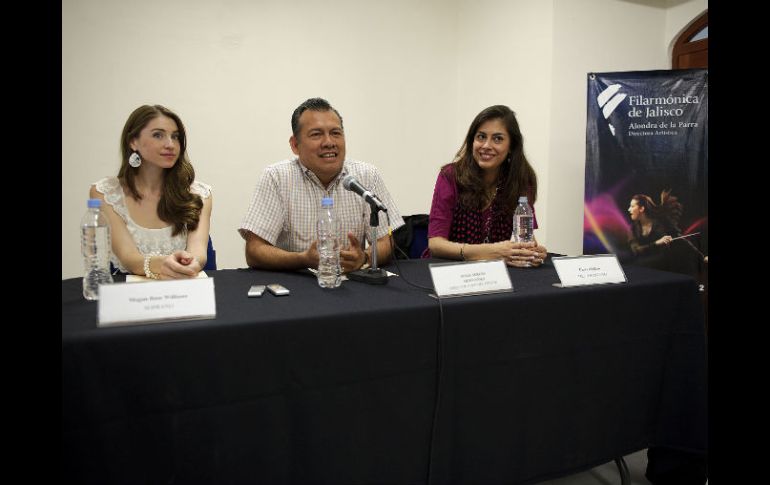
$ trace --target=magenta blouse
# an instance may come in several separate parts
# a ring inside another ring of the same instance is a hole
[[[428,237],[444,237],[450,241],[477,244],[485,242],[491,243],[510,239],[513,226],[512,217],[505,216],[500,200],[497,196],[486,210],[471,210],[460,207],[457,187],[454,177],[454,166],[450,165],[440,172],[435,185],[429,220]],[[534,206],[530,203],[533,209],[534,219],[534,228],[538,227]],[[429,250],[426,250],[422,257],[430,257]],[[531,192],[527,197],[532,200]]]

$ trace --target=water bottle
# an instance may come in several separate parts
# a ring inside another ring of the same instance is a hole
[[[520,196],[513,217],[513,230],[511,240],[515,242],[534,242],[533,211],[530,205],[529,206],[527,196]]]
[[[339,244],[337,225],[333,208],[333,199],[325,196],[322,200],[322,205],[317,222],[317,247],[319,254],[319,263],[317,276],[319,285],[323,288],[335,288],[341,285],[341,274],[339,252],[340,247]]]
[[[107,216],[101,212],[101,199],[88,199],[88,209],[81,221],[81,249],[84,261],[83,295],[86,300],[98,300],[98,285],[114,283],[109,269],[111,248],[110,228]]]

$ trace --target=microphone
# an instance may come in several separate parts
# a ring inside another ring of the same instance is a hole
[[[353,175],[348,175],[343,179],[342,183],[345,189],[356,193],[363,197],[363,199],[381,211],[387,212],[387,209],[383,203],[373,194],[359,183]]]

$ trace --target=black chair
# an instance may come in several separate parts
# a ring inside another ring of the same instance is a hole
[[[416,214],[403,217],[405,224],[394,231],[393,236],[396,247],[394,251],[394,257],[398,259],[420,259],[428,244],[427,235],[429,220],[429,214]]]
[[[203,268],[204,271],[209,270],[217,270],[216,257],[216,252],[213,246],[212,240],[211,236],[209,236],[207,248],[207,260],[206,264]],[[127,273],[123,273],[117,270],[111,262],[110,265],[110,272],[112,275],[121,274],[125,275]]]

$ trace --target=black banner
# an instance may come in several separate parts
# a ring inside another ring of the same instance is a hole
[[[701,280],[708,253],[708,71],[703,69],[610,73],[592,73],[588,75],[585,197],[583,254],[614,253],[623,261],[692,275]]]

